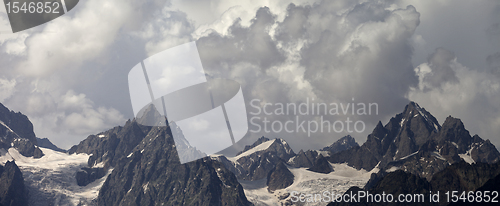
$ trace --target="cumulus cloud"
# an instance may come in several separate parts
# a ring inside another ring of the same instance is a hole
[[[187,18],[185,13],[178,11],[173,11],[168,7],[164,7],[161,12],[155,13],[151,21],[146,24],[138,31],[134,32],[134,34],[147,41],[145,49],[149,57],[166,49],[188,42],[193,41],[192,35],[195,29],[191,22]]]
[[[262,103],[301,103],[305,101],[347,103],[374,102],[379,104],[378,115],[350,115],[327,117],[333,120],[349,118],[366,122],[366,133],[353,135],[361,144],[379,119],[384,122],[402,110],[409,100],[417,101],[442,121],[449,114],[463,119],[468,129],[486,138],[499,133],[498,104],[498,29],[499,3],[490,1],[478,2],[444,0],[436,2],[406,0],[386,1],[338,1],[304,0],[252,1],[241,2],[225,0],[211,1],[194,0],[108,1],[89,0],[80,2],[71,12],[37,28],[24,31],[14,35],[0,35],[0,57],[2,73],[0,77],[0,101],[10,108],[27,114],[33,122],[38,135],[50,138],[66,148],[91,134],[123,123],[125,118],[133,118],[127,83],[127,72],[140,61],[163,50],[192,41],[196,41],[205,69],[210,75],[234,79],[241,83],[247,103],[254,98],[262,99]],[[326,133],[309,138],[304,133],[290,134],[285,133],[273,134],[255,134],[286,138],[295,149],[316,149],[331,143],[344,134]],[[272,120],[286,121],[294,116],[272,116]],[[8,25],[6,16],[0,14],[0,26]],[[306,120],[317,118],[305,115]],[[246,145],[254,138],[247,138]]]
[[[16,84],[16,80],[14,79],[11,80],[0,78],[0,102],[3,102],[11,97],[14,92],[14,91]]]
[[[432,88],[435,87],[439,87],[446,83],[458,83],[458,80],[456,76],[455,71],[451,67],[451,63],[456,60],[455,55],[451,52],[443,48],[438,48],[434,53],[430,55],[428,59],[428,63],[423,64],[415,69],[420,78],[420,82],[419,86],[421,89],[425,89],[428,87]]]
[[[44,30],[55,32],[42,32],[33,34],[26,40],[29,47],[27,53],[27,61],[21,63],[18,69],[22,71],[24,75],[42,76],[51,74],[60,70],[77,69],[85,60],[92,59],[100,55],[113,42],[117,32],[129,18],[134,17],[132,5],[118,1],[105,2],[92,0],[90,1],[80,2],[78,6],[79,10],[72,17],[68,16],[63,16],[48,23]]]
[[[40,137],[48,137],[58,143],[60,147],[68,148],[75,144],[87,135],[106,130],[115,126],[123,124],[126,119],[117,109],[97,105],[91,100],[87,98],[85,94],[79,93],[69,90],[59,96],[58,91],[46,91],[33,89],[29,91],[21,87],[21,91],[17,91],[15,96],[13,96],[8,100],[6,105],[11,109],[15,111],[21,111],[28,116],[35,126],[35,133]],[[34,83],[31,88],[35,85]]]
[[[86,98],[84,94],[76,94],[72,91],[68,91],[67,93],[60,97],[60,103],[57,104],[63,111],[67,111],[58,120],[62,122],[62,126],[68,129],[70,133],[83,134],[88,134],[92,132],[106,129],[123,123],[124,119],[123,115],[115,109],[111,108],[99,107],[95,109],[92,101]]]
[[[368,2],[354,3],[350,1],[343,4],[326,1],[311,6],[289,5],[282,20],[266,6],[257,11],[249,26],[244,26],[237,20],[222,34],[214,31],[197,41],[202,61],[206,70],[213,75],[236,79],[242,83],[247,99],[257,98],[263,100],[262,104],[267,103],[299,103],[307,101],[324,102],[351,103],[355,102],[376,103],[380,105],[380,115],[366,116],[347,115],[352,119],[366,121],[368,129],[362,134],[354,134],[360,141],[364,141],[366,133],[381,119],[399,112],[408,101],[405,96],[410,89],[418,84],[418,78],[414,73],[411,61],[412,51],[410,40],[419,23],[419,14],[414,7],[394,8],[390,4]],[[328,133],[318,134],[312,138],[302,133],[292,134],[257,134],[281,136],[296,145],[307,139],[310,147],[315,148],[332,142],[331,136],[338,138],[345,134]],[[296,117],[292,116],[275,116],[270,118],[285,121]],[[330,121],[338,117],[326,116]],[[304,117],[308,119],[317,117]]]
[[[475,6],[469,2],[443,1],[434,3],[410,1],[364,2],[342,1],[330,2],[324,1],[313,5],[290,5],[284,13],[276,14],[270,9],[260,9],[247,27],[237,21],[223,30],[218,27],[198,40],[204,45],[222,45],[229,41],[231,46],[223,46],[220,50],[212,46],[210,57],[223,56],[216,67],[223,68],[225,74],[237,79],[250,89],[247,96],[266,100],[261,104],[272,102],[303,102],[305,97],[314,98],[319,102],[348,102],[353,98],[358,102],[376,102],[380,104],[380,115],[360,118],[369,122],[386,121],[400,111],[409,100],[417,101],[443,121],[446,116],[453,115],[463,119],[471,133],[478,133],[485,138],[489,138],[498,145],[498,100],[497,96],[498,68],[498,39],[491,36],[496,36],[498,23],[490,20],[499,16],[499,3],[483,2]],[[255,55],[246,53],[247,44],[265,46],[266,56],[273,58],[268,64],[247,58],[236,58],[236,54]],[[251,33],[252,27],[260,24],[265,32],[257,41],[240,34],[240,27],[245,29],[241,33]],[[308,144],[315,144],[312,149],[331,142],[325,135],[316,139],[307,138]],[[292,144],[304,146],[304,134],[290,138]],[[466,8],[475,8],[465,15],[457,11]],[[361,134],[356,140],[362,143],[367,135]],[[271,134],[287,138],[290,134]],[[450,46],[453,50],[445,50],[442,45]],[[471,69],[463,64],[476,66]],[[416,69],[412,62],[418,62]]]

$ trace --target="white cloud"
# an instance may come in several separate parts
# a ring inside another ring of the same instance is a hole
[[[94,59],[102,55],[106,50],[114,41],[120,29],[125,29],[124,25],[135,18],[139,18],[140,14],[134,8],[134,6],[139,6],[130,1],[114,0],[104,2],[97,0],[81,1],[72,12],[51,21],[46,24],[44,28],[44,32],[34,33],[26,40],[28,57],[25,62],[22,62],[18,68],[24,75],[42,77],[64,70],[76,70],[86,61]]]
[[[63,95],[57,98],[58,100],[56,103],[58,110],[54,113],[58,114],[57,126],[63,127],[57,130],[65,130],[69,133],[73,133],[81,135],[86,135],[102,131],[124,123],[125,119],[121,113],[115,109],[103,107],[102,106],[96,107],[93,101],[87,98],[85,94],[78,94],[71,90],[69,90]]]
[[[149,57],[150,56],[169,48],[176,46],[192,41],[192,35],[194,28],[192,22],[188,21],[186,16],[184,13],[177,11],[173,11],[168,7],[164,7],[161,11],[155,14],[151,21],[147,23],[138,31],[133,34],[138,36],[143,39],[147,41],[145,49]]]
[[[14,91],[16,84],[16,80],[14,79],[9,80],[7,79],[0,78],[0,102],[3,102],[11,97],[14,92]]]
[[[366,134],[380,119],[392,116],[401,110],[408,101],[405,97],[411,86],[415,86],[419,82],[411,64],[412,48],[410,42],[419,22],[419,14],[413,6],[402,9],[395,9],[386,4],[369,2],[356,4],[351,2],[341,4],[328,1],[324,1],[319,4],[311,6],[299,6],[291,5],[287,7],[286,13],[274,14],[271,9],[263,8],[258,10],[250,25],[246,26],[237,21],[225,31],[210,34],[200,38],[197,42],[204,67],[213,75],[233,78],[242,83],[247,99],[259,98],[266,102],[297,103],[303,102],[308,98],[317,102],[353,102],[374,102],[380,105],[380,116],[350,116],[351,120],[365,120],[367,131],[362,134],[352,134],[362,141],[366,138]],[[256,134],[259,135],[278,135],[295,145],[315,148],[331,143],[330,137],[340,137],[346,134],[324,133],[307,139],[308,146],[304,145],[306,134]],[[276,116],[271,118],[283,121],[296,117]],[[340,117],[325,117],[332,120]],[[279,16],[285,16],[280,21]],[[306,119],[315,117],[300,117]]]
[[[45,93],[35,93],[31,94],[27,103],[26,107],[32,108],[22,112],[28,115],[30,119],[34,124],[37,136],[42,137],[47,137],[59,143],[63,148],[68,148],[72,145],[76,144],[80,141],[82,137],[100,132],[124,123],[125,119],[123,115],[117,110],[113,108],[104,107],[95,105],[94,102],[87,98],[85,94],[79,94],[69,89],[65,94],[51,98],[52,95]]]
[[[2,46],[4,51],[8,54],[17,55],[24,55],[27,47],[26,46],[25,41],[26,39],[29,35],[26,33],[21,33],[18,35],[5,35],[8,36],[12,36],[12,38],[8,39],[4,39],[4,42],[2,42]]]

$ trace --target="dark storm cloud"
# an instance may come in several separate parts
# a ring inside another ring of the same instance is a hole
[[[409,40],[419,23],[419,14],[412,5],[404,9],[387,10],[389,5],[382,3],[367,3],[355,4],[337,9],[335,3],[324,1],[312,6],[299,6],[291,4],[287,7],[284,20],[280,21],[266,7],[259,9],[248,27],[242,27],[238,20],[229,28],[227,36],[215,33],[200,38],[197,42],[204,67],[216,75],[239,80],[244,89],[247,102],[255,98],[261,99],[265,103],[299,103],[307,101],[347,103],[351,102],[378,103],[380,115],[358,116],[348,115],[351,119],[367,121],[366,132],[362,134],[353,134],[362,142],[367,132],[381,119],[393,115],[401,110],[408,101],[405,96],[411,88],[417,85],[418,79],[413,70],[411,62],[412,50]],[[301,145],[305,148],[313,148],[330,143],[345,134],[328,133],[318,134],[313,138],[303,134],[281,134],[271,134],[281,136],[294,145]],[[272,119],[284,122],[296,116],[273,116]],[[312,115],[303,117],[312,120]],[[325,117],[333,121],[336,117],[331,117]],[[249,112],[256,109],[249,107]]]
[[[490,55],[485,59],[487,60],[490,70],[490,72],[500,78],[500,52],[497,52],[497,53]]]
[[[197,42],[198,48],[205,70],[209,73],[217,72],[229,74],[227,65],[234,65],[238,63],[245,62],[253,63],[264,71],[269,68],[284,60],[284,55],[279,51],[275,43],[268,34],[270,28],[275,22],[275,16],[271,14],[268,8],[260,8],[257,12],[250,27],[243,27],[237,20],[229,29],[229,35],[224,37],[214,33],[206,37],[200,38]]]

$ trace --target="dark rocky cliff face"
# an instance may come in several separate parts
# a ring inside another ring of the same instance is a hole
[[[496,148],[488,140],[484,140],[478,136],[471,137],[459,118],[448,117],[444,123],[442,129],[437,133],[432,136],[430,140],[420,147],[414,154],[404,158],[393,161],[387,164],[386,168],[396,167],[428,179],[430,181],[431,177],[438,172],[444,169],[449,165],[462,161],[462,157],[463,157],[472,163],[477,163],[481,162],[488,163],[497,163],[500,157],[500,154]]]
[[[471,165],[463,161],[461,161],[452,165],[441,171],[435,174],[430,182],[433,190],[437,191],[445,191],[441,193],[440,194],[440,199],[444,199],[447,197],[443,194],[446,191],[474,191],[485,184],[489,180],[495,177],[500,174],[500,163],[492,164],[482,163],[478,163]]]
[[[415,152],[424,144],[431,139],[431,135],[433,135],[439,131],[441,127],[435,118],[429,113],[412,101],[405,108],[403,112],[390,119],[390,120],[384,127],[380,121],[369,136],[368,134],[367,141],[360,147],[355,147],[330,156],[329,161],[336,163],[346,162],[350,165],[358,169],[372,170],[377,164],[381,168],[385,167],[390,162],[405,157]]]
[[[319,152],[316,150],[309,150],[305,151],[301,150],[293,157],[287,162],[290,166],[300,168],[300,167],[309,168],[313,167],[315,162],[316,162],[323,150],[327,156],[341,152],[349,149],[356,148],[360,148],[353,137],[348,135],[341,138],[330,145],[319,150]]]
[[[245,147],[245,152],[261,144],[270,143],[268,147],[262,150],[254,152],[245,156],[241,156],[236,160],[236,164],[233,164],[224,157],[213,158],[224,163],[224,165],[236,174],[238,179],[251,180],[251,181],[266,178],[270,171],[280,162],[287,162],[291,158],[295,156],[295,154],[286,141],[279,138],[271,140],[264,137],[262,137],[250,146]],[[238,154],[242,154],[242,152]]]
[[[28,206],[28,201],[26,189],[24,183],[23,175],[17,165],[12,161],[7,161],[4,167],[0,165],[0,205],[7,206]]]
[[[294,176],[283,162],[279,162],[274,169],[272,169],[269,173],[267,177],[267,182],[268,190],[272,192],[273,191],[277,189],[282,189],[287,187],[293,184],[294,180]]]
[[[100,133],[96,135],[91,135],[77,145],[73,146],[68,152],[70,154],[77,153],[84,153],[92,155],[89,159],[88,166],[91,167],[99,163],[103,162],[105,168],[114,167],[119,159],[128,155],[143,139],[151,129],[151,127],[143,126],[139,125],[135,120],[132,121],[128,120],[123,127],[119,126],[111,129],[105,132]]]
[[[299,168],[302,167],[308,168],[312,167],[318,155],[318,152],[313,150],[308,150],[305,152],[302,150],[300,150],[298,154],[290,159],[288,163],[292,166],[295,167]]]
[[[98,200],[98,205],[250,205],[243,192],[243,188],[237,181],[235,175],[225,168],[220,162],[213,160],[208,157],[184,164],[180,164],[174,142],[168,127],[153,127],[137,146],[132,150],[130,155],[122,156],[116,163],[112,172],[106,180],[99,193]]]
[[[430,181],[413,174],[399,170],[387,174],[376,183],[368,189],[365,185],[364,189],[352,187],[346,193],[353,191],[367,191],[371,194],[383,194],[381,193],[391,194],[395,197],[400,194],[424,194],[424,202],[408,204],[410,205],[447,205],[445,192],[449,191],[457,191],[460,195],[463,191],[467,192],[472,191],[484,191],[485,189],[492,189],[488,191],[497,191],[500,186],[493,184],[498,181],[500,170],[500,163],[491,164],[483,163],[469,164],[464,161],[460,161],[435,174]],[[430,190],[435,195],[439,190],[439,203],[430,203],[428,197]],[[369,203],[365,201],[357,205],[381,205],[378,203]],[[331,203],[328,205],[351,205],[348,203]],[[392,203],[386,205],[409,205],[406,203]],[[454,205],[463,205],[461,204],[451,204]],[[483,205],[477,203],[475,205]]]
[[[324,157],[320,154],[319,156],[314,163],[312,167],[307,170],[309,170],[315,172],[327,174],[333,171],[333,169],[332,167],[325,157]]]
[[[9,111],[4,105],[0,103],[0,148],[9,149],[7,148],[13,147],[17,149],[23,156],[30,157],[39,158],[43,156],[42,152],[37,146],[37,140],[35,135],[33,131],[33,125],[26,116],[19,112]]]
[[[33,126],[32,124],[26,116],[19,112],[10,111],[10,110],[6,108],[3,104],[0,103],[0,120],[22,138],[28,139],[30,141],[36,143],[36,137],[33,131]]]
[[[491,194],[492,191],[500,191],[500,175],[498,175],[493,178],[489,180],[482,186],[475,191],[476,192],[480,191],[481,193],[479,194]],[[472,206],[479,205],[477,202],[453,202],[448,206]],[[484,198],[480,205],[496,205],[500,204],[497,202],[493,202],[491,199],[493,198],[490,198],[490,202],[485,202],[487,198]],[[498,200],[498,198],[495,199]]]

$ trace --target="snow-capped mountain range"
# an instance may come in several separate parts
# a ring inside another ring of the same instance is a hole
[[[279,138],[275,139],[269,139],[265,137],[259,138],[254,144],[246,146],[245,149],[234,157],[226,157],[222,155],[212,155],[211,158],[221,162],[231,171],[235,173],[243,187],[246,195],[249,200],[256,205],[293,205],[290,194],[294,191],[299,191],[307,193],[319,193],[323,191],[342,193],[352,186],[364,186],[374,171],[358,170],[349,166],[345,163],[333,164],[327,161],[327,157],[338,152],[358,146],[354,139],[349,135],[338,140],[331,145],[319,150],[315,150],[301,151],[296,155],[285,140]],[[324,205],[320,202],[308,205]]]
[[[384,127],[380,121],[360,147],[352,136],[346,136],[323,148],[295,153],[284,139],[260,138],[233,157],[214,155],[180,165],[177,147],[184,147],[187,155],[204,155],[188,144],[176,146],[171,132],[183,133],[173,123],[166,127],[143,126],[137,120],[129,120],[124,125],[90,136],[67,151],[59,150],[49,141],[44,139],[43,145],[38,143],[31,124],[25,115],[10,111],[0,103],[0,159],[7,170],[0,169],[0,177],[12,180],[0,183],[0,191],[5,188],[19,193],[0,193],[1,205],[162,205],[302,205],[291,201],[293,192],[312,194],[327,191],[339,194],[356,187],[365,189],[380,188],[388,175],[404,178],[419,178],[429,181],[452,165],[458,165],[465,161],[467,165],[484,164],[488,165],[499,162],[500,154],[492,144],[476,135],[471,136],[461,121],[450,116],[441,126],[431,114],[414,102],[410,102],[401,113],[393,117]],[[496,174],[488,174],[479,182],[484,183]],[[326,205],[323,201],[305,205]],[[452,166],[461,168],[466,166]]]
[[[393,171],[397,169],[401,169],[420,176],[429,179],[437,172],[462,159],[470,163],[478,162],[495,163],[500,159],[500,154],[493,144],[488,140],[484,140],[477,135],[471,136],[460,119],[449,116],[442,125],[428,112],[416,103],[412,102],[405,107],[403,112],[390,119],[384,127],[380,121],[373,131],[367,138],[367,140],[362,146],[353,148],[336,154],[329,157],[329,161],[333,163],[341,163],[345,162],[358,169],[372,170],[374,167],[385,171]]]

